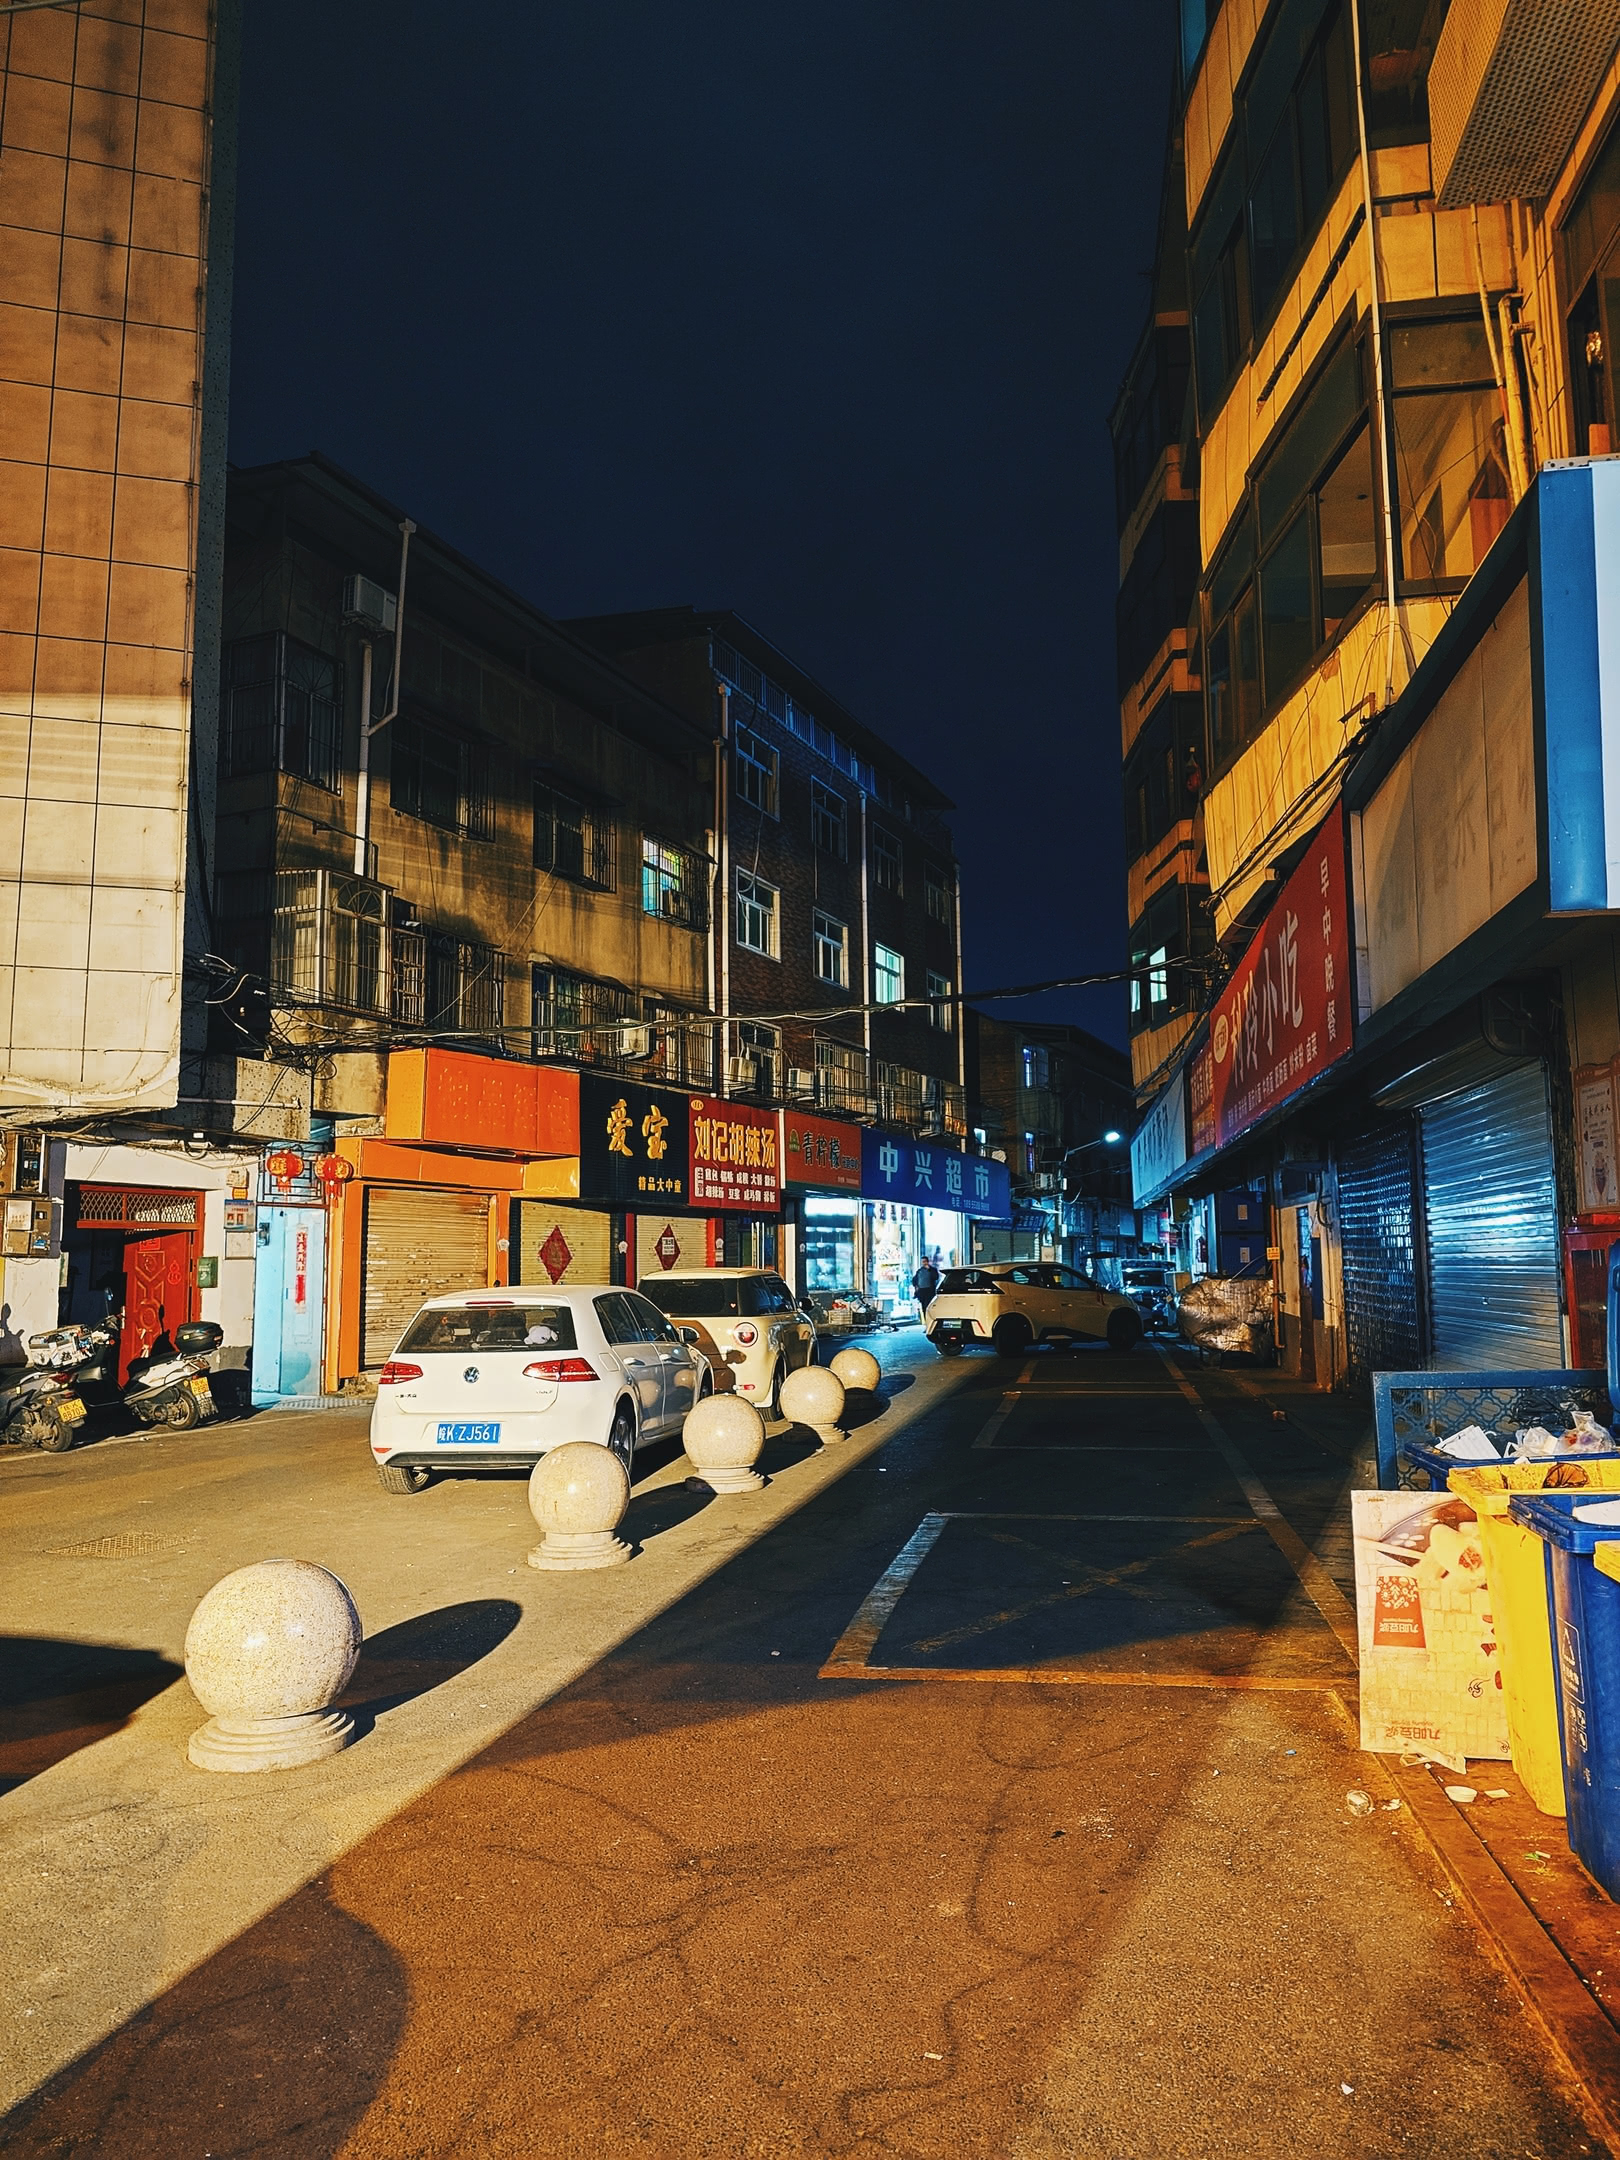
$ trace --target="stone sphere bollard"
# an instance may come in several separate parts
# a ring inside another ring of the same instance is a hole
[[[824,1445],[840,1442],[845,1436],[837,1423],[845,1408],[845,1385],[833,1370],[815,1365],[808,1365],[793,1372],[782,1384],[779,1400],[782,1414],[793,1422],[810,1425]]]
[[[869,1351],[855,1345],[839,1350],[829,1362],[827,1369],[838,1378],[846,1390],[875,1393],[881,1381],[882,1369],[878,1359]]]
[[[189,1738],[188,1757],[193,1766],[212,1771],[244,1772],[294,1768],[333,1756],[353,1738],[353,1720],[330,1707],[349,1682],[363,1642],[363,1626],[349,1591],[334,1574],[316,1564],[289,1558],[252,1563],[227,1575],[203,1596],[188,1626],[184,1654],[188,1681],[211,1720]]]
[[[614,1535],[628,1508],[631,1482],[623,1462],[609,1447],[589,1441],[557,1445],[534,1465],[529,1482],[529,1506],[542,1532],[540,1543],[527,1555],[530,1566],[547,1571],[579,1570],[620,1565],[631,1557],[631,1546]]]
[[[766,1481],[753,1467],[763,1449],[765,1425],[757,1408],[736,1394],[714,1394],[698,1402],[684,1419],[683,1446],[696,1474],[716,1493],[739,1493],[759,1490]]]

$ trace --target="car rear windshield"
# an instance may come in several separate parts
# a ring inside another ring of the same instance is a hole
[[[945,1270],[939,1285],[939,1294],[957,1294],[980,1293],[997,1290],[997,1280],[984,1270],[975,1268],[960,1268]]]
[[[573,1313],[566,1304],[525,1304],[508,1306],[473,1305],[451,1308],[430,1308],[418,1313],[398,1347],[400,1352],[452,1352],[536,1349],[568,1351],[577,1347]]]
[[[733,1277],[709,1279],[673,1279],[667,1277],[643,1279],[637,1289],[668,1316],[675,1319],[708,1318],[733,1318],[739,1315],[739,1280]]]

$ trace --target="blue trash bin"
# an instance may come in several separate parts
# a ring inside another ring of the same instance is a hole
[[[1509,1507],[1510,1518],[1539,1534],[1546,1543],[1547,1579],[1570,1842],[1575,1854],[1612,1899],[1620,1900],[1620,1583],[1592,1565],[1597,1546],[1620,1538],[1620,1525],[1582,1521],[1574,1510],[1604,1497],[1575,1489],[1514,1494]]]

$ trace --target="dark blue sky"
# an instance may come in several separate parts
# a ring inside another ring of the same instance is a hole
[[[497,0],[475,6],[291,0],[247,9],[231,454],[245,464],[321,448],[556,616],[681,602],[735,607],[957,798],[969,988],[1119,965],[1125,934],[1112,628],[1116,556],[1106,412],[1145,315],[1171,68],[1170,10],[1062,0],[968,7],[943,0],[822,0],[794,10],[762,0]],[[1042,999],[1027,1010],[1124,1039],[1122,992]]]

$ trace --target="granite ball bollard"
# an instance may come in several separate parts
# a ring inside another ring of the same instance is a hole
[[[837,1423],[844,1411],[846,1395],[844,1383],[833,1370],[815,1365],[807,1365],[791,1373],[782,1384],[779,1399],[782,1415],[793,1422],[811,1426],[824,1445],[842,1441],[845,1436]]]
[[[631,1547],[614,1534],[626,1514],[630,1496],[630,1476],[619,1456],[606,1446],[591,1442],[573,1442],[554,1447],[535,1464],[529,1480],[529,1506],[543,1536],[528,1556],[529,1565],[543,1571],[572,1571],[621,1565],[631,1557]]]
[[[827,1369],[838,1378],[846,1390],[875,1393],[881,1381],[882,1369],[878,1359],[869,1351],[855,1345],[839,1350],[829,1362]]]
[[[683,1448],[697,1475],[716,1493],[740,1493],[759,1490],[766,1481],[754,1468],[765,1441],[765,1423],[756,1407],[739,1396],[731,1393],[711,1395],[697,1403],[684,1419]]]
[[[188,1625],[184,1653],[188,1681],[211,1721],[191,1735],[187,1755],[193,1766],[210,1771],[245,1772],[296,1768],[337,1754],[355,1736],[352,1719],[331,1707],[350,1681],[363,1641],[363,1624],[347,1588],[334,1574],[313,1562],[271,1558],[227,1574],[203,1596]]]

